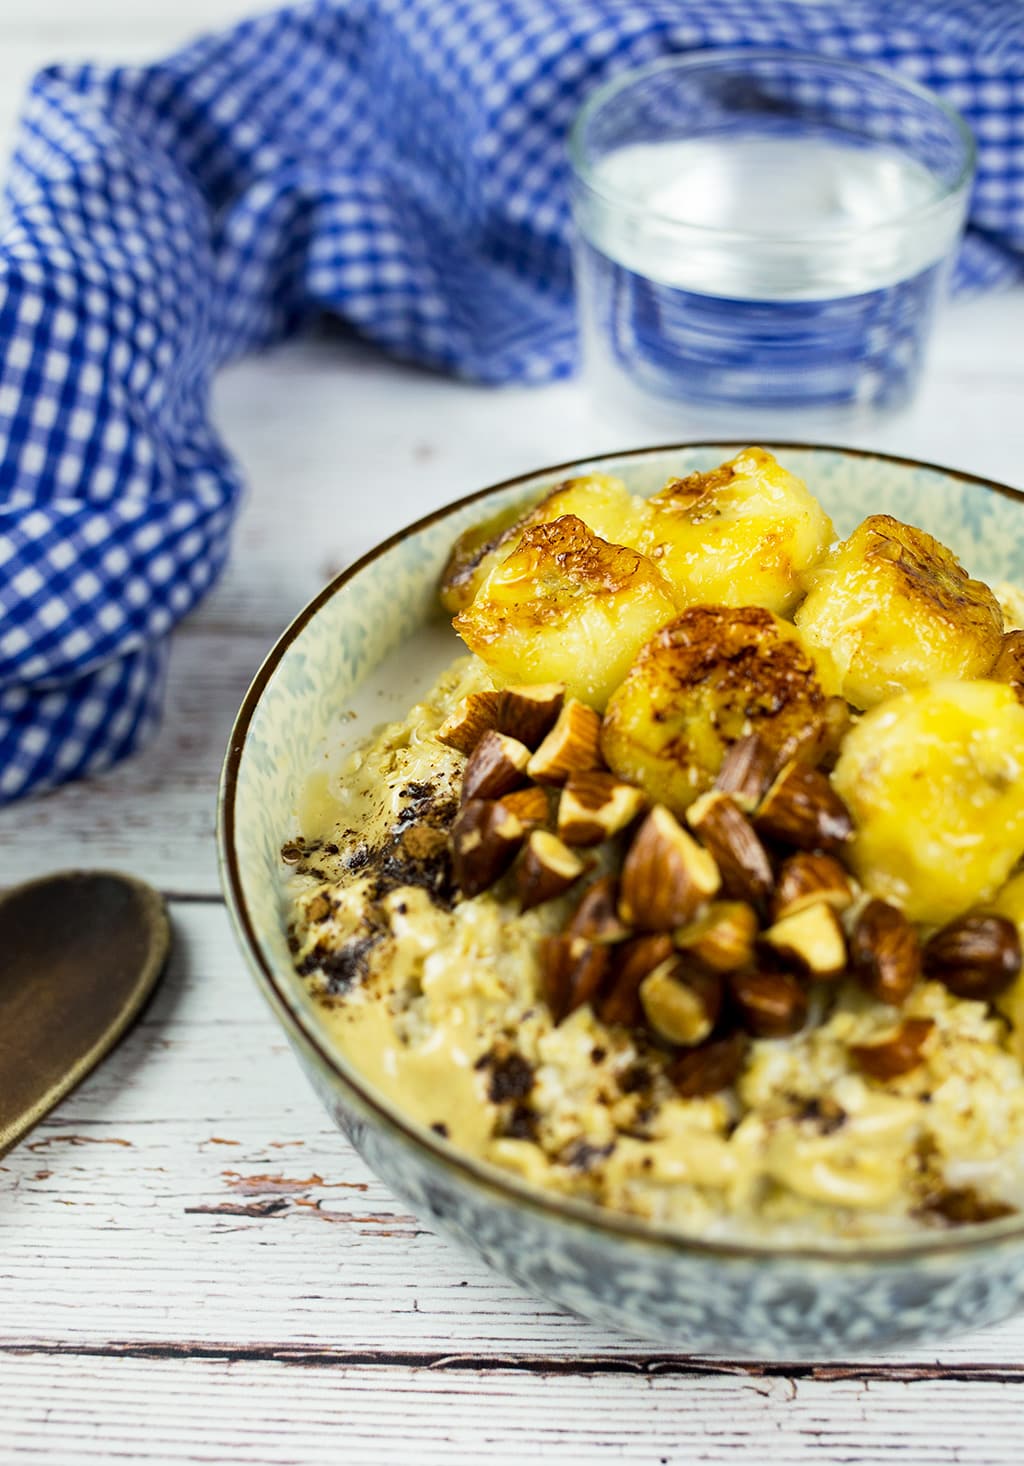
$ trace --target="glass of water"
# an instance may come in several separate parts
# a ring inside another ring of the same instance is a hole
[[[974,140],[960,116],[915,83],[863,66],[813,56],[743,49],[673,57],[617,77],[589,97],[571,133],[577,286],[586,369],[600,397],[677,426],[811,422],[904,405],[916,386],[932,317],[962,230],[974,166]]]

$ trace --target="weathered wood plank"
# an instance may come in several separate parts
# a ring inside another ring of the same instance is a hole
[[[1016,1466],[1020,1459],[1019,1392],[993,1384],[913,1383],[657,1376],[538,1376],[512,1369],[493,1371],[483,1377],[411,1368],[296,1367],[277,1363],[136,1361],[30,1356],[4,1359],[5,1421],[0,1457],[5,1462],[70,1459],[81,1462],[123,1457],[146,1462],[229,1461],[261,1466],[347,1462],[351,1466],[374,1466],[382,1460],[414,1461],[420,1466],[529,1457],[559,1463],[631,1462],[651,1466],[757,1461],[760,1466],[802,1466],[809,1462],[847,1462],[854,1466]]]
[[[80,6],[76,0],[7,0],[0,18],[0,34],[48,47],[51,53],[65,47],[93,44],[99,38],[109,37],[126,48],[145,44],[178,45],[192,33],[228,24],[258,11],[251,0],[174,0],[174,4],[136,4],[129,0],[89,0],[88,6]]]

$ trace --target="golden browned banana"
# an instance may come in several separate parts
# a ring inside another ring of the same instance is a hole
[[[945,678],[978,678],[988,673],[1000,648],[1003,615],[989,586],[970,578],[949,549],[927,533],[885,514],[869,517],[808,576],[810,591],[793,618],[808,644],[829,649],[840,674],[842,694],[857,707],[866,708],[903,691]]]
[[[610,767],[621,776],[642,786],[650,798],[680,812],[712,784],[728,748],[740,738],[756,732],[771,749],[788,751],[826,737],[829,687],[821,680],[827,673],[801,644],[793,628],[760,607],[697,606],[688,609],[655,634],[643,648],[622,685],[610,699],[603,724],[602,751]]]

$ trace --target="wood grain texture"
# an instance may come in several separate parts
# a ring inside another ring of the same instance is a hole
[[[629,1462],[657,1466],[750,1461],[762,1466],[803,1466],[809,1462],[848,1462],[871,1466],[901,1460],[909,1466],[986,1466],[994,1460],[1019,1460],[1020,1396],[1006,1387],[928,1380],[916,1382],[689,1376],[536,1375],[506,1367],[481,1377],[405,1366],[293,1366],[272,1362],[76,1361],[73,1368],[46,1355],[4,1359],[6,1406],[3,1447],[14,1461],[66,1458],[85,1463],[123,1457],[146,1462],[230,1461],[258,1466],[377,1465],[382,1459],[436,1466],[501,1459],[513,1439],[520,1456],[561,1463]],[[983,1408],[986,1428],[979,1434],[972,1417]]]
[[[223,583],[175,637],[164,726],[150,750],[110,774],[0,813],[0,886],[67,864],[122,866],[185,898],[172,903],[176,950],[166,982],[125,1044],[26,1142],[0,1161],[0,1462],[334,1463],[519,1461],[676,1463],[851,1463],[855,1466],[1018,1466],[1024,1368],[1024,1320],[897,1358],[763,1367],[700,1359],[607,1333],[530,1299],[431,1232],[379,1183],[326,1118],[248,977],[219,901],[213,836],[216,779],[232,718],[249,680],[282,627],[327,578],[386,534],[439,504],[535,465],[654,441],[710,435],[698,421],[659,432],[593,408],[582,385],[491,391],[390,364],[362,345],[328,332],[226,370],[214,388],[214,417],[250,483]],[[822,433],[836,441],[919,455],[1024,485],[1024,291],[953,307],[939,326],[930,374],[915,409],[892,421]],[[5,0],[0,7],[0,148],[6,149],[21,93],[34,69],[56,58],[141,61],[249,10],[248,0]]]

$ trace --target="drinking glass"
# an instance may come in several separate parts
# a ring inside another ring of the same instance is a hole
[[[792,424],[903,406],[915,391],[934,314],[963,228],[975,157],[972,134],[957,113],[912,81],[858,64],[784,52],[743,49],[671,57],[616,77],[587,99],[570,137],[578,299],[586,369],[601,400],[658,408],[666,422]]]

